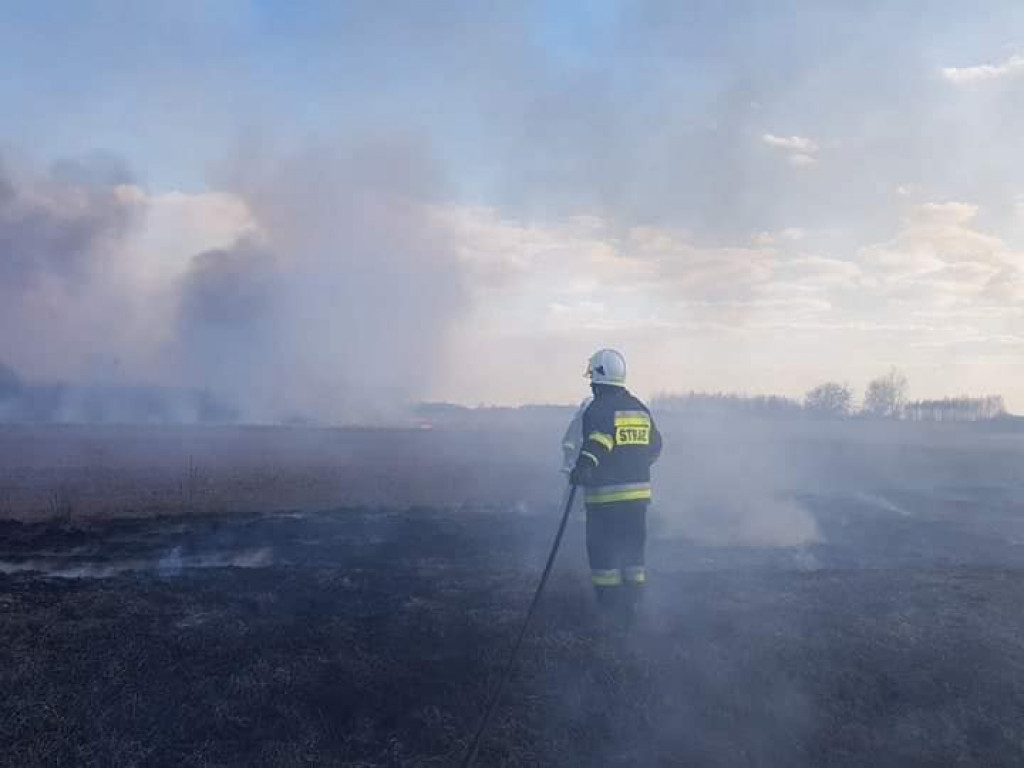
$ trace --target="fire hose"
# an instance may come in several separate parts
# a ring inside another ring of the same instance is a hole
[[[519,652],[553,567],[565,531],[576,493],[576,486],[569,485],[566,493],[562,516],[545,566],[522,625],[503,672],[491,696],[477,729],[461,764],[461,768],[472,768],[491,721],[499,704],[505,688],[514,670]]]

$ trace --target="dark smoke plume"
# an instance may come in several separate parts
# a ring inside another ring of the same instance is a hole
[[[411,140],[346,144],[279,157],[250,147],[225,175],[226,194],[249,212],[253,225],[232,244],[195,254],[178,277],[153,288],[153,279],[138,259],[133,235],[155,203],[118,160],[104,155],[56,163],[47,174],[0,173],[0,357],[7,360],[29,380],[92,387],[88,402],[96,401],[96,385],[168,387],[209,393],[245,420],[370,421],[395,417],[406,403],[424,394],[444,357],[447,333],[469,303],[451,235],[431,212],[443,198],[444,183],[429,148]],[[168,257],[158,253],[155,261],[162,270]]]
[[[117,340],[123,328],[125,296],[119,295],[117,255],[129,232],[140,219],[145,207],[138,188],[110,183],[96,175],[89,162],[54,167],[49,173],[13,173],[0,160],[0,356],[28,377],[77,378],[118,357]]]

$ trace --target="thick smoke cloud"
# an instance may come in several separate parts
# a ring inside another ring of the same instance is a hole
[[[136,214],[130,195],[123,194],[117,183],[107,183],[102,176],[103,171],[87,162],[65,161],[54,166],[52,171],[41,178],[27,181],[17,179],[0,164],[0,225],[3,235],[0,245],[0,274],[7,301],[12,301],[52,280],[67,290],[73,290],[84,281],[95,276],[95,268],[103,257],[105,249],[122,237]]]
[[[0,163],[0,358],[37,375],[48,376],[89,371],[117,354],[117,319],[123,308],[123,297],[118,295],[117,255],[128,234],[138,222],[144,208],[136,188],[108,182],[103,176],[109,170],[87,161],[62,164],[45,173],[13,172]]]
[[[121,182],[126,176],[115,166],[66,162],[29,181],[3,176],[0,218],[4,301],[0,356],[31,377],[95,383],[167,384],[212,393],[244,419],[262,421],[293,419],[364,422],[392,416],[427,389],[450,327],[466,309],[468,300],[456,252],[444,227],[431,212],[431,197],[445,187],[425,145],[404,141],[353,143],[346,150],[327,149],[282,157],[249,153],[245,164],[233,164],[226,181],[253,221],[231,244],[192,255],[177,278],[148,287],[134,260],[132,232],[155,202],[139,187]],[[113,332],[122,323],[132,329]]]
[[[261,242],[246,237],[231,248],[196,255],[183,281],[178,319],[179,355],[201,384],[246,398],[245,411],[269,418],[309,415],[330,419],[363,420],[390,411],[426,391],[438,366],[449,329],[468,306],[462,270],[448,232],[430,215],[429,198],[444,186],[425,149],[411,142],[374,143],[346,149],[311,151],[279,161],[250,162],[233,170],[233,183],[261,226]]]

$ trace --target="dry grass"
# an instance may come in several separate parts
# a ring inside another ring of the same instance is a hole
[[[458,435],[445,431],[260,428],[0,426],[0,487],[12,490],[0,500],[0,519],[82,521],[112,518],[191,514],[202,515],[294,509],[331,509],[340,505],[406,507],[425,505],[454,507],[485,503],[543,502],[557,493],[558,474],[547,450],[532,450],[533,444],[511,436],[512,452],[492,450],[493,438],[472,433]]]

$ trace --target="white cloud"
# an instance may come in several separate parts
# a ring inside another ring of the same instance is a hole
[[[557,300],[548,305],[544,325],[546,330],[556,333],[579,331],[606,331],[615,332],[672,328],[673,324],[661,318],[659,308],[653,308],[645,301],[622,302],[619,297],[606,293],[613,301],[580,300],[574,303],[565,303]]]
[[[940,320],[948,320],[955,319],[976,322],[1003,321],[1024,318],[1024,307],[1009,305],[1007,306],[977,306],[938,310],[934,309],[923,309],[913,312],[913,316],[925,319]]]
[[[1024,337],[1011,334],[1001,334],[987,335],[975,334],[958,338],[918,342],[911,345],[915,348],[928,349],[945,349],[971,347],[978,348],[990,347],[1003,348],[1024,346]]]
[[[799,315],[815,314],[830,310],[833,305],[825,299],[796,296],[792,297],[780,296],[772,296],[776,292],[773,285],[766,293],[765,297],[739,301],[720,301],[684,302],[679,305],[682,309],[693,310],[741,310],[758,311],[764,313],[778,314],[788,317]]]
[[[501,217],[496,209],[487,207],[447,205],[434,208],[433,215],[436,223],[452,234],[460,259],[469,269],[478,289],[500,291],[511,284],[534,285],[541,290],[538,280],[553,280],[565,293],[580,294],[588,293],[598,284],[634,285],[653,279],[655,265],[628,256],[622,252],[603,219],[595,216],[578,216],[556,222],[525,222]]]
[[[820,148],[818,144],[813,139],[796,135],[787,137],[778,136],[768,133],[761,135],[762,142],[771,148],[787,152],[787,160],[793,168],[807,169],[816,165],[818,161],[816,156]]]
[[[1024,259],[1003,239],[979,227],[980,207],[962,201],[908,206],[904,220],[889,238],[849,247],[844,239],[822,239],[823,230],[784,227],[750,237],[748,247],[703,243],[687,230],[648,226],[619,231],[606,220],[592,216],[530,222],[502,219],[495,210],[452,207],[443,212],[456,231],[455,240],[466,263],[500,265],[501,279],[491,284],[458,344],[471,349],[486,349],[492,339],[524,344],[524,349],[551,348],[582,355],[591,344],[620,344],[635,356],[647,355],[648,376],[660,379],[682,376],[689,382],[694,372],[667,358],[665,349],[680,349],[681,358],[722,355],[718,369],[706,372],[709,383],[724,375],[726,388],[751,376],[769,376],[774,384],[822,375],[868,376],[896,360],[912,372],[925,365],[944,365],[972,349],[977,370],[991,371],[999,354],[1019,353],[1024,317]],[[781,361],[754,372],[762,358]]]
[[[656,265],[660,287],[676,296],[728,300],[733,300],[746,295],[756,286],[770,279],[776,258],[775,251],[769,248],[719,247],[703,247],[693,242],[687,232],[651,227],[639,227],[630,230],[624,246],[633,257]]]
[[[979,226],[980,207],[957,200],[908,206],[902,222],[889,238],[856,246],[823,230],[789,226],[747,237],[749,245],[705,244],[686,229],[648,226],[619,231],[606,219],[590,216],[543,221],[505,219],[494,209],[451,206],[438,210],[471,273],[495,278],[476,288],[482,300],[458,344],[471,349],[487,348],[488,339],[516,339],[528,347],[551,344],[566,350],[598,344],[621,344],[632,351],[648,350],[655,377],[673,377],[673,362],[664,360],[664,350],[675,344],[687,356],[720,353],[724,333],[730,341],[718,375],[741,376],[755,354],[786,360],[784,379],[820,375],[866,376],[896,359],[911,371],[915,365],[938,365],[976,347],[979,367],[995,365],[989,357],[1018,349],[1024,300],[1024,258],[1003,239]]]
[[[945,79],[955,85],[969,85],[981,82],[993,80],[1011,76],[1024,74],[1024,55],[1019,55],[1012,56],[1000,64],[989,64],[967,67],[948,67],[942,69],[942,74]]]
[[[780,230],[760,232],[751,237],[751,242],[758,247],[767,247],[775,245],[782,241],[786,241],[793,243],[804,241],[818,235],[825,235],[830,234],[825,230],[810,230],[800,227],[786,227]]]
[[[793,154],[788,157],[788,162],[793,166],[799,168],[807,168],[817,164],[817,159],[809,155],[803,154]]]
[[[911,210],[908,220],[913,223],[962,225],[968,223],[977,216],[979,209],[977,205],[957,202],[947,202],[943,203],[927,203],[915,206]]]
[[[838,329],[882,325],[907,328],[916,313],[983,310],[976,324],[997,326],[1018,315],[1004,311],[1024,301],[1024,255],[1014,252],[1004,240],[977,228],[978,207],[960,201],[910,206],[899,230],[890,239],[867,244],[847,255],[831,247],[823,254],[806,246],[817,239],[817,232],[793,226],[756,235],[751,247],[700,244],[689,231],[660,227],[636,227],[620,234],[599,217],[578,217],[552,222],[520,222],[501,219],[493,209],[452,207],[442,210],[462,258],[478,276],[489,278],[477,287],[486,309],[480,320],[493,328],[575,329],[658,328],[696,322],[743,328],[775,322],[783,325],[816,314],[816,327],[828,332],[824,317]]]
[[[781,284],[817,288],[855,288],[863,273],[862,267],[850,261],[814,256],[801,256],[780,262],[774,274],[774,279]]]
[[[941,269],[945,264],[927,247],[904,247],[900,241],[891,241],[887,243],[871,245],[861,249],[858,254],[858,259],[876,287],[882,287],[886,281],[900,280],[920,277]]]
[[[911,311],[939,309],[947,313],[953,310],[995,306],[999,310],[992,318],[993,322],[1009,317],[1003,310],[1024,300],[1024,255],[1014,252],[1004,240],[976,228],[977,206],[956,202],[916,205],[905,220],[902,230],[891,240],[861,248],[856,257],[868,276],[865,282],[878,296],[899,302]]]
[[[763,142],[769,146],[789,151],[803,155],[811,155],[817,153],[819,149],[818,144],[810,138],[798,136],[781,137],[766,133],[761,136]]]

